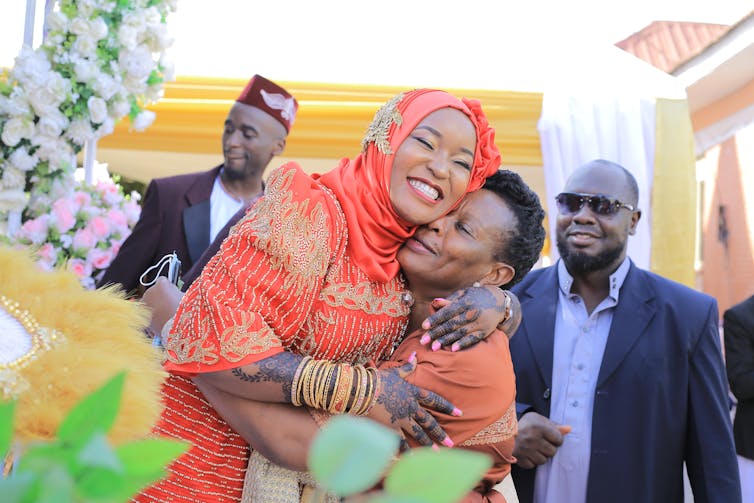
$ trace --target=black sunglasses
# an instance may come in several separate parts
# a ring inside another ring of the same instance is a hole
[[[600,194],[593,195],[589,194],[569,193],[561,193],[556,196],[557,207],[561,214],[573,214],[578,212],[586,203],[591,211],[596,214],[605,216],[617,213],[621,208],[625,208],[632,212],[636,211],[636,207],[632,205],[624,203],[616,199]]]

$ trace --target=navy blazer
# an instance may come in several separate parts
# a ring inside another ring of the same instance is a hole
[[[210,198],[215,179],[223,165],[208,171],[154,179],[149,184],[142,204],[141,215],[130,236],[126,239],[117,255],[98,283],[98,286],[119,282],[127,292],[138,288],[141,274],[165,255],[175,251],[182,262],[181,273],[188,271],[194,262],[198,260],[210,243]]]
[[[752,296],[724,312],[724,334],[727,374],[731,390],[738,400],[734,423],[734,438],[738,454],[749,459],[754,459],[754,296]]]
[[[714,502],[740,503],[741,497],[728,403],[727,387],[719,335],[717,303],[713,298],[639,268],[632,264],[620,292],[605,350],[594,397],[591,454],[586,498],[587,503],[682,503],[684,498],[682,469],[685,460],[696,503]],[[516,376],[517,402],[528,404],[538,413],[549,417],[554,330],[558,299],[557,266],[532,271],[513,290],[519,297],[523,315],[522,324],[511,341],[510,348]],[[512,474],[520,502],[532,502],[535,470],[521,469],[514,465]]]

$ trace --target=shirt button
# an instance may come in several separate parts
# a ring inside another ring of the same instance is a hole
[[[583,370],[585,366],[583,363],[579,363],[581,364],[578,364],[576,368],[579,370]]]
[[[582,332],[584,333],[588,333],[590,329],[587,327],[582,327]]]
[[[544,391],[543,396],[543,398],[546,400],[550,398],[550,394],[551,394],[550,388],[548,388]]]
[[[579,404],[577,400],[571,403],[573,404],[570,404],[574,407],[578,407],[578,403]]]

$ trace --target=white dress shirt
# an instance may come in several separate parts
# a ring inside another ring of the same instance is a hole
[[[220,180],[220,175],[218,175],[215,180],[210,198],[210,238],[209,242],[212,243],[217,235],[235,213],[239,211],[244,205],[243,200],[238,200],[233,197],[224,189]]]

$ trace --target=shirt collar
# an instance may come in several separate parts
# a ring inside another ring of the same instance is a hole
[[[617,302],[619,297],[619,291],[623,284],[630,268],[630,260],[627,256],[614,273],[611,274],[609,278],[610,288],[609,295],[613,300]],[[557,264],[557,268],[559,287],[562,293],[567,296],[572,295],[571,290],[573,283],[573,278],[567,270],[563,260],[559,259]]]

